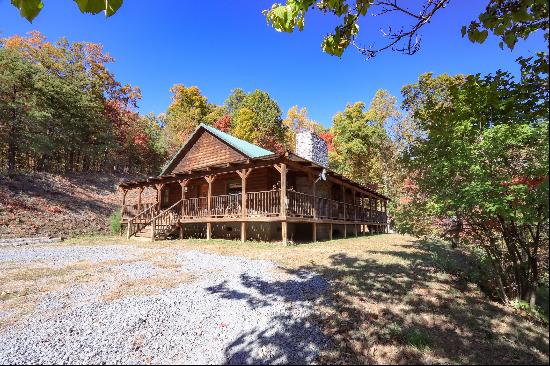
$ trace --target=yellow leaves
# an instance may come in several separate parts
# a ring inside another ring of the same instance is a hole
[[[238,110],[235,119],[235,123],[233,133],[235,137],[251,142],[255,142],[258,137],[258,132],[256,128],[254,122],[256,117],[255,113],[251,110],[247,108],[242,108]]]

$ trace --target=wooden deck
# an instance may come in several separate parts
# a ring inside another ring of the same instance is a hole
[[[281,214],[281,205],[280,190],[269,190],[271,191],[250,192],[246,193],[246,210],[242,209],[243,200],[241,193],[224,195],[212,196],[209,203],[207,197],[184,199],[177,202],[167,209],[160,210],[156,204],[142,204],[142,210],[140,214],[136,205],[125,205],[123,212],[123,223],[132,219],[136,222],[149,220],[162,211],[170,211],[176,220],[181,223],[195,223],[234,221],[278,221],[285,220],[291,222],[349,223],[376,224],[387,224],[387,216],[385,212],[362,206],[360,201],[355,204],[346,203],[290,190],[286,191],[286,206],[285,215]]]

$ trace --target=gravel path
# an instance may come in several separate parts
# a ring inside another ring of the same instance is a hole
[[[119,273],[101,281],[77,284],[47,294],[31,315],[0,331],[0,360],[7,364],[46,363],[110,363],[133,364],[153,363],[232,364],[310,363],[315,361],[320,349],[326,348],[326,340],[316,325],[309,320],[313,311],[313,302],[328,286],[324,279],[314,273],[304,272],[290,275],[277,271],[274,263],[235,257],[228,257],[194,251],[169,250],[168,255],[180,265],[171,275],[188,274],[194,279],[152,295],[128,296],[108,301],[103,296],[124,281],[147,280],[167,271],[163,268],[157,268],[155,262],[141,259],[118,266]],[[76,261],[99,261],[134,258],[148,250],[122,246],[105,246],[101,247],[26,247],[15,250],[0,249],[0,260],[28,264],[37,259],[55,266],[66,265]]]
[[[132,248],[132,252],[129,251],[127,246],[116,245],[110,246],[99,246],[95,247],[85,246],[79,246],[67,247],[69,246],[55,247],[33,246],[24,248],[18,247],[8,247],[0,249],[0,263],[7,261],[17,262],[23,264],[42,263],[55,268],[60,268],[79,261],[101,262],[109,260],[126,260],[135,259],[137,254],[143,253],[143,249]]]

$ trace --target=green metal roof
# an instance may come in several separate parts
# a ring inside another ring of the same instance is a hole
[[[241,152],[250,158],[257,158],[266,156],[275,154],[274,153],[261,147],[240,139],[219,130],[211,126],[201,123],[200,126],[203,127],[216,136],[223,140],[237,150]]]
[[[202,128],[203,128],[224,141],[232,147],[245,155],[249,158],[258,158],[266,156],[273,155],[274,153],[261,147],[235,137],[219,130],[211,126],[201,123],[180,149],[165,166],[164,166],[160,175],[164,175],[169,168],[170,168],[182,151],[188,144],[196,133]]]

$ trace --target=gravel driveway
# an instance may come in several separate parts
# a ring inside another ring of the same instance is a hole
[[[147,249],[130,246],[78,246],[68,247],[42,246],[34,247],[0,248],[0,255],[0,290],[4,297],[0,304],[0,323],[8,324],[0,328],[0,361],[11,364],[44,363],[117,363],[122,364],[177,363],[191,364],[314,363],[320,349],[326,347],[326,340],[311,318],[315,299],[328,288],[325,280],[316,274],[307,272],[287,274],[270,262],[175,249]],[[17,310],[16,303],[25,297],[15,290],[26,286],[36,290],[35,302],[30,310],[11,323],[7,323]]]

